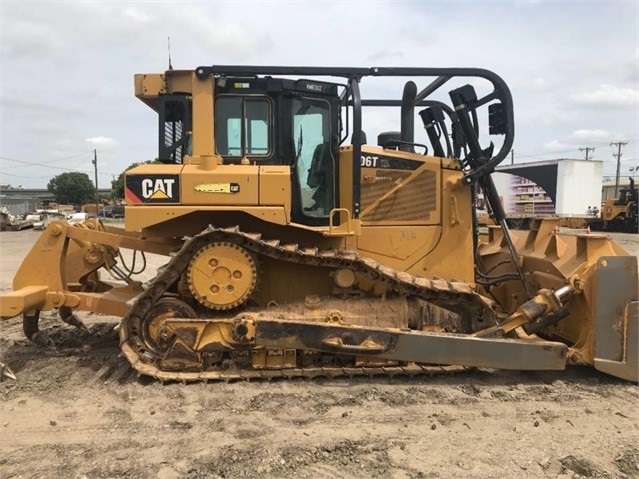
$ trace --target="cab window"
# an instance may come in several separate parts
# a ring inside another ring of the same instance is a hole
[[[216,99],[215,110],[215,127],[216,151],[219,155],[229,157],[238,157],[267,158],[272,154],[271,109],[271,104],[269,99],[265,97],[259,97],[221,96]]]

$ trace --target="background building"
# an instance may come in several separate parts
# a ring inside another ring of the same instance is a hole
[[[39,189],[28,189],[19,187],[15,188],[8,184],[0,184],[0,208],[5,205],[12,215],[20,215],[34,211],[45,201],[55,201],[54,195],[45,188]],[[99,196],[111,194],[111,188],[107,189],[98,189]]]
[[[601,207],[602,200],[603,162],[567,159],[552,160],[499,166],[494,177],[496,186],[508,215],[536,215],[583,216],[588,214],[588,208]]]

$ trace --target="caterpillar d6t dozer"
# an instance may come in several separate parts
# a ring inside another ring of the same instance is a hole
[[[470,367],[557,371],[569,364],[589,365],[614,376],[637,381],[637,260],[603,235],[568,236],[556,234],[554,222],[540,221],[526,234],[511,234],[490,173],[510,152],[514,137],[512,94],[501,78],[488,70],[457,68],[361,68],[206,66],[135,76],[135,95],[159,114],[159,163],[129,169],[125,180],[126,210],[123,230],[94,220],[74,225],[58,221],[48,226],[24,261],[14,279],[13,291],[0,296],[2,318],[23,315],[25,335],[39,343],[52,341],[38,326],[39,312],[58,308],[62,321],[83,327],[75,311],[90,311],[122,317],[119,329],[121,351],[138,372],[164,380],[203,380],[419,373]],[[119,261],[121,249],[165,255],[168,260],[152,279],[142,284]],[[480,191],[486,198],[497,225],[481,238],[475,220],[474,201]],[[376,145],[367,143],[363,122],[386,123],[394,106],[400,130],[379,134]],[[379,83],[375,91],[384,91],[401,78],[395,99],[368,98],[359,85]],[[424,125],[422,142],[415,141],[415,123]],[[480,144],[481,136],[495,135],[496,144]]]

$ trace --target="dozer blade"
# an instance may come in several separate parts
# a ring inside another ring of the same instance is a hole
[[[541,320],[529,331],[549,340],[559,340],[569,346],[567,364],[589,365],[604,373],[626,380],[637,382],[639,378],[639,299],[638,257],[631,255],[605,235],[595,234],[558,234],[555,229],[558,220],[534,220],[529,232],[514,232],[513,236],[527,277],[536,287],[555,291],[568,282],[575,293],[565,302],[567,313],[563,318],[546,318]],[[492,267],[507,257],[500,231],[491,227],[488,242],[482,249],[482,259],[485,267]],[[523,294],[516,282],[493,284],[490,292],[507,311],[514,310],[512,303],[521,302]],[[494,269],[492,275],[502,275],[513,272],[510,267]]]
[[[638,276],[637,257],[603,257],[598,260],[596,304],[596,333],[594,366],[598,370],[620,378],[635,382],[639,381],[639,306],[637,286]]]

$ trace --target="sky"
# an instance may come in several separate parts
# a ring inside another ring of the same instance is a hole
[[[515,163],[565,158],[585,158],[584,148],[595,148],[588,156],[604,162],[604,176],[615,176],[616,162],[610,142],[627,142],[622,150],[621,175],[629,176],[631,167],[639,172],[639,7],[637,2],[591,2],[497,1],[493,2],[373,1],[150,2],[45,2],[0,0],[0,182],[27,188],[46,187],[50,178],[66,171],[85,171],[93,181],[93,149],[97,150],[99,188],[107,187],[129,164],[157,157],[157,115],[134,97],[133,80],[134,73],[161,73],[168,67],[167,40],[170,36],[172,64],[177,70],[216,64],[376,67],[475,67],[490,69],[507,81],[513,95],[516,131],[514,153]],[[399,128],[398,114],[378,111],[363,124],[370,134]],[[368,87],[363,80],[362,89],[384,98],[401,98],[402,83],[383,82]]]

